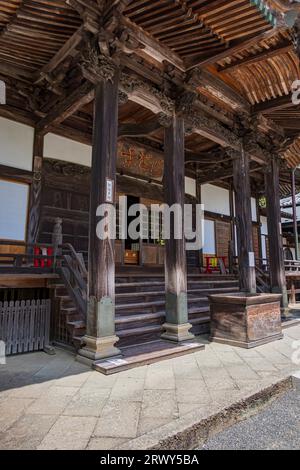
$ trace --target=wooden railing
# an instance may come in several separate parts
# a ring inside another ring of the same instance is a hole
[[[285,270],[287,274],[300,274],[300,261],[296,260],[285,260]]]
[[[257,284],[257,288],[258,292],[263,293],[269,293],[271,290],[270,284],[269,265],[268,260],[264,259],[257,258],[255,261],[256,280]],[[231,260],[231,272],[238,275],[239,270],[238,257],[232,255]]]
[[[69,294],[76,306],[79,312],[85,317],[87,312],[87,282],[88,274],[83,254],[76,252],[72,245],[68,244],[62,246],[63,253],[62,256],[62,262],[60,272],[62,279]]]
[[[4,242],[0,241],[0,272],[7,274],[59,274],[61,277],[69,294],[80,313],[85,317],[87,309],[87,279],[88,275],[83,253],[77,253],[71,244],[56,245],[44,244],[30,244],[15,242],[9,242],[10,251],[13,251],[13,247],[16,247],[16,252],[2,253],[1,246],[4,247],[8,246],[8,242]],[[35,254],[40,250],[42,254]],[[44,254],[51,251],[51,255]]]
[[[0,268],[3,272],[7,271],[15,273],[23,272],[26,270],[35,270],[37,273],[41,271],[46,273],[55,272],[57,264],[59,260],[59,256],[57,252],[57,248],[49,244],[29,244],[22,242],[12,242],[0,241]],[[5,249],[9,246],[9,252]]]
[[[255,269],[256,271],[256,276],[257,288],[258,292],[263,293],[271,293],[270,277],[268,269],[268,265],[261,265],[261,260],[257,260]]]

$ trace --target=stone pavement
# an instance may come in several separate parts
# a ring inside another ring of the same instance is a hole
[[[173,359],[106,377],[76,362],[73,355],[58,349],[56,356],[47,356],[43,352],[8,358],[6,367],[0,364],[0,449],[88,449],[107,450],[115,448],[145,448],[167,433],[181,427],[195,418],[199,419],[239,401],[289,376],[300,368],[300,361],[296,365],[291,358],[300,360],[300,354],[294,348],[300,348],[300,325],[286,330],[284,340],[252,350],[245,350],[217,344],[207,344],[206,350],[182,357]]]

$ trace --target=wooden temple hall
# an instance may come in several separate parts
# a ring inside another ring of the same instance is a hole
[[[73,348],[78,358],[107,373],[136,365],[191,352],[203,347],[197,336],[209,332],[211,339],[243,347],[251,347],[282,337],[281,321],[296,321],[289,311],[289,302],[297,300],[300,265],[293,255],[286,261],[284,247],[293,253],[293,236],[286,240],[282,233],[281,218],[294,219],[281,208],[280,200],[300,192],[300,110],[292,99],[294,81],[300,80],[297,2],[280,0],[0,0],[0,336],[8,355],[40,350],[52,351],[52,344]],[[95,232],[98,224],[97,207],[104,203],[118,207],[119,196],[126,196],[128,207],[140,203],[149,208],[154,204],[204,205],[204,242],[202,250],[186,251],[186,242],[175,238],[173,227],[170,240],[163,240],[163,217],[152,215],[140,239],[100,240]],[[149,227],[154,227],[158,236],[153,237]]]

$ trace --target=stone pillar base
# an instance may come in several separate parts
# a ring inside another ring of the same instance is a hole
[[[166,331],[162,334],[161,338],[167,340],[179,343],[185,341],[192,340],[196,337],[191,333],[188,331],[192,329],[192,325],[188,323],[184,324],[177,325],[175,324],[166,323],[162,326]]]
[[[80,349],[76,358],[77,361],[83,363],[92,367],[96,363],[104,359],[118,356],[122,356],[121,351],[114,346],[119,340],[118,336],[105,337],[101,338],[97,338],[86,336],[83,339],[86,345],[81,349]]]

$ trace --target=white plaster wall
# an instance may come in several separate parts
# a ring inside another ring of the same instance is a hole
[[[44,145],[44,157],[59,160],[91,167],[92,147],[66,138],[49,133],[45,136]]]
[[[257,207],[256,200],[255,198],[251,198],[251,206],[252,216],[252,220],[253,222],[257,222],[258,221],[257,214]]]
[[[0,117],[0,164],[24,170],[32,171],[33,150],[34,130],[32,127],[22,124]]]
[[[203,253],[206,254],[216,254],[216,250],[215,229],[215,222],[210,220],[205,220],[204,223],[204,234]]]
[[[267,217],[261,216],[261,234],[264,235],[268,235],[268,228]]]
[[[210,212],[216,213],[218,214],[230,216],[230,199],[229,190],[224,189],[213,185],[208,184],[202,186],[201,190],[202,196],[202,204],[204,204],[204,210]]]
[[[25,241],[26,233],[27,216],[29,192],[29,185],[16,183],[0,179],[0,239],[18,241]]]
[[[196,180],[193,179],[189,177],[185,177],[185,193],[191,196],[196,197]]]
[[[268,230],[267,217],[262,216],[261,219],[261,236],[262,254],[262,258],[265,259],[267,258],[267,242],[266,242],[268,234]]]

